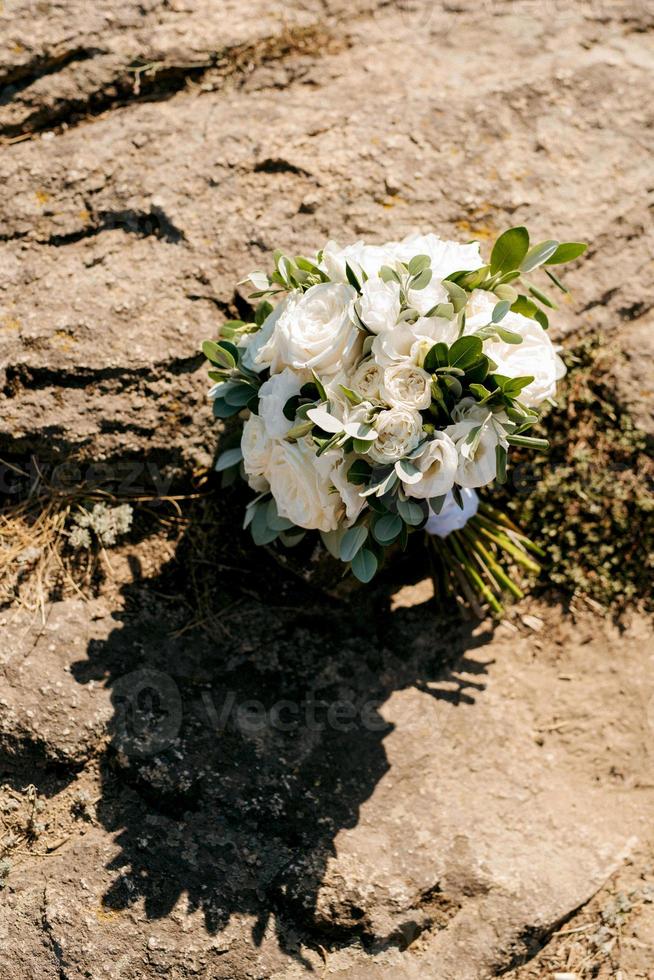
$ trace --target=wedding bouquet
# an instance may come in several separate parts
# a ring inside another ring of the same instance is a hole
[[[557,289],[566,290],[551,268],[580,256],[587,246],[550,240],[531,246],[526,228],[516,227],[499,236],[485,265],[477,242],[458,244],[427,233],[376,246],[361,242],[342,248],[330,241],[314,258],[290,257],[277,250],[272,275],[257,271],[248,277],[258,303],[252,322],[236,320],[224,323],[219,340],[206,342],[202,350],[211,363],[213,414],[222,419],[239,415],[237,444],[223,452],[215,467],[233,481],[240,473],[255,494],[247,505],[244,518],[256,544],[296,545],[308,531],[318,531],[328,551],[345,563],[362,583],[371,581],[389,548],[405,548],[410,533],[425,530],[441,590],[462,595],[477,609],[484,600],[498,613],[503,590],[521,595],[506,566],[506,559],[536,571],[535,547],[503,514],[477,499],[476,489],[505,481],[510,447],[547,448],[547,441],[525,434],[539,419],[541,405],[552,400],[565,368],[548,334],[547,308],[556,308],[553,300],[527,277],[541,266]]]

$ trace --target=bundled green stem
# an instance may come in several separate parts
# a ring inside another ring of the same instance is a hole
[[[438,600],[449,601],[461,591],[476,615],[482,617],[485,605],[496,618],[504,614],[503,597],[508,594],[521,599],[525,594],[514,576],[515,565],[536,576],[542,568],[530,554],[544,557],[545,553],[514,526],[510,519],[485,503],[480,503],[478,513],[470,519],[464,528],[453,532],[445,540],[431,535],[426,535],[432,566],[435,591]]]

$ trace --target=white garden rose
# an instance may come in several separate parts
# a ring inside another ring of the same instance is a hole
[[[357,457],[353,455],[345,456],[340,452],[335,454],[330,452],[328,456],[332,457],[333,468],[331,474],[331,479],[342,500],[345,507],[345,525],[350,526],[354,523],[366,504],[365,498],[360,495],[360,487],[350,482],[347,477],[348,471]]]
[[[373,339],[372,352],[376,360],[384,366],[408,360],[415,364],[421,365],[429,349],[437,342],[444,342],[450,345],[456,340],[458,335],[456,323],[443,318],[431,317],[420,317],[414,324],[404,322],[397,325],[393,330],[384,332]]]
[[[264,423],[268,436],[272,439],[283,439],[294,423],[285,417],[283,409],[289,399],[299,394],[305,379],[299,376],[289,368],[285,368],[281,373],[272,375],[259,389],[259,403],[258,412]]]
[[[376,463],[395,463],[414,449],[418,444],[423,434],[422,425],[422,419],[419,412],[404,408],[392,408],[381,412],[374,419],[374,427],[377,433],[377,438],[372,444],[368,454]]]
[[[526,406],[532,408],[538,407],[542,402],[555,397],[557,382],[566,374],[566,368],[548,334],[536,320],[514,313],[508,313],[501,322],[501,326],[521,335],[522,341],[518,344],[509,344],[499,339],[486,341],[484,345],[484,351],[497,365],[497,373],[510,377],[532,376],[534,380],[521,390],[518,400]]]
[[[400,296],[400,288],[397,282],[386,283],[378,277],[374,277],[367,280],[363,286],[360,302],[360,316],[366,327],[373,333],[378,334],[395,327],[398,321],[401,309]]]
[[[406,494],[416,498],[429,499],[446,494],[451,490],[455,482],[459,457],[454,442],[446,433],[437,431],[432,439],[425,443],[417,457],[413,457],[411,461],[422,473],[422,477],[419,482],[411,484],[403,484]]]
[[[260,350],[256,359],[258,364],[268,366],[274,374],[287,366],[299,371],[312,369],[321,376],[333,374],[342,369],[347,369],[355,361],[361,346],[361,335],[352,320],[352,304],[357,294],[352,286],[338,283],[322,283],[311,287],[304,294],[298,291],[291,294],[269,340]]]
[[[537,321],[510,311],[501,321],[499,326],[522,336],[522,342],[518,344],[509,344],[500,339],[490,339],[484,342],[484,351],[497,365],[497,373],[510,377],[533,376],[535,380],[522,390],[519,400],[528,407],[537,408],[544,400],[554,397],[557,383],[564,376],[566,369],[547,333]],[[476,290],[471,294],[466,310],[466,333],[482,328],[490,323],[493,309],[498,301],[494,294],[481,290]]]
[[[361,283],[363,279],[362,271],[370,278],[377,277],[381,268],[385,265],[396,265],[393,250],[387,246],[367,245],[363,240],[343,248],[333,241],[329,241],[323,250],[322,260],[320,266],[333,282],[347,283],[346,262],[350,266]]]
[[[425,235],[412,235],[392,246],[395,257],[406,264],[416,255],[427,255],[431,258],[432,280],[424,290],[411,290],[408,298],[412,307],[424,315],[438,303],[447,302],[449,298],[446,290],[442,285],[442,280],[454,272],[464,270],[476,270],[484,264],[479,252],[479,243],[475,242],[466,244],[442,240],[432,233]]]
[[[241,439],[241,449],[243,457],[243,465],[249,485],[257,492],[262,492],[268,489],[268,483],[267,476],[273,444],[263,421],[259,415],[251,414],[244,424]]]
[[[333,490],[332,478],[333,462],[327,454],[317,457],[313,446],[303,439],[296,443],[282,442],[274,443],[268,469],[270,488],[280,516],[286,518],[301,528],[329,531],[338,529],[343,504],[340,495]]]
[[[444,430],[455,444],[458,456],[458,462],[455,481],[460,487],[473,488],[485,486],[497,477],[497,464],[496,449],[498,445],[508,448],[506,424],[510,421],[503,411],[494,412],[468,398],[460,402],[453,413],[454,423]]]
[[[361,362],[354,373],[349,384],[351,388],[367,401],[372,402],[377,402],[381,401],[381,387],[383,380],[383,368],[372,358],[368,358]]]
[[[431,376],[425,371],[410,362],[405,361],[388,366],[384,371],[381,393],[383,400],[393,407],[402,407],[417,411],[428,409],[431,403]]]
[[[241,359],[242,366],[251,371],[258,373],[264,369],[264,365],[257,363],[257,357],[261,349],[271,338],[276,324],[287,305],[287,298],[284,298],[273,310],[264,321],[260,329],[254,333],[243,335],[239,342],[239,347],[246,348]]]

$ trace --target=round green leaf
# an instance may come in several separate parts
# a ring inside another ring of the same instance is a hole
[[[490,269],[493,275],[497,272],[509,272],[519,268],[529,249],[529,235],[527,230],[523,225],[509,229],[497,238],[491,254]]]
[[[345,533],[340,544],[340,559],[345,562],[351,562],[364,544],[368,536],[368,531],[367,527],[363,525],[349,528]]]
[[[402,518],[397,514],[391,514],[389,513],[377,519],[372,526],[372,532],[373,536],[378,543],[382,545],[387,545],[393,542],[402,530]]]
[[[378,566],[378,562],[374,553],[368,549],[364,547],[357,553],[352,561],[351,566],[352,572],[358,580],[365,584],[371,581],[376,573]]]

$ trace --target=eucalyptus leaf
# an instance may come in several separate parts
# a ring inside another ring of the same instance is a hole
[[[350,528],[346,531],[340,543],[340,559],[345,562],[350,562],[365,543],[368,537],[368,528],[364,525],[360,525]]]
[[[502,300],[494,306],[491,317],[492,323],[496,324],[500,322],[506,315],[509,312],[511,304],[509,300]]]
[[[322,405],[307,411],[307,417],[322,430],[329,433],[339,433],[343,431],[344,427],[342,422],[334,416],[330,414],[324,405]]]
[[[446,280],[442,282],[444,287],[447,290],[450,300],[454,308],[455,313],[459,313],[467,304],[469,297],[468,292],[456,283]]]
[[[238,447],[224,451],[226,452],[221,453],[216,462],[215,469],[217,472],[221,472],[239,463],[243,458],[242,449]]]
[[[546,262],[556,251],[559,245],[558,241],[552,240],[548,240],[531,247],[520,264],[520,270],[524,273],[530,272]]]
[[[398,500],[397,507],[398,513],[405,523],[412,526],[417,526],[421,524],[424,519],[424,513],[422,508],[418,502],[412,499]]]
[[[371,528],[373,536],[378,543],[385,546],[393,542],[402,530],[402,518],[397,514],[386,514],[375,519]]]
[[[427,255],[421,254],[413,257],[408,264],[408,271],[411,276],[416,276],[431,266],[431,258]]]
[[[405,459],[400,459],[395,464],[395,471],[402,482],[411,485],[420,482],[422,477],[422,473],[416,465]]]
[[[556,304],[544,293],[532,284],[529,288],[529,292],[537,299],[546,306],[552,309],[557,309]]]
[[[378,568],[378,562],[374,553],[370,550],[364,547],[355,556],[351,564],[352,571],[355,577],[364,584],[370,582],[376,573]]]
[[[492,274],[511,271],[520,267],[529,250],[529,235],[527,229],[521,225],[510,229],[505,232],[496,240],[491,253],[490,270]]]
[[[581,243],[570,242],[568,243],[561,243],[550,257],[546,260],[544,264],[549,265],[554,265],[566,263],[577,258],[587,250],[587,244]]]
[[[419,291],[425,289],[430,283],[433,277],[433,273],[430,268],[426,268],[411,280],[409,284],[410,289]]]

